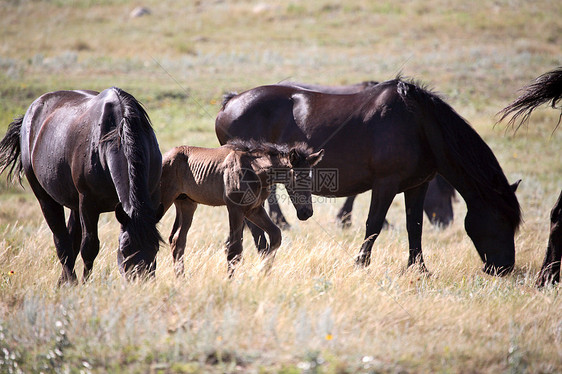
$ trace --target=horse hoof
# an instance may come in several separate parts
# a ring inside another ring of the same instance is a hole
[[[541,288],[542,288],[548,285],[553,285],[559,282],[559,275],[557,278],[557,274],[552,274],[544,272],[541,272],[538,277],[536,281],[536,287]]]

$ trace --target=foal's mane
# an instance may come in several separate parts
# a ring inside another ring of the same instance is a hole
[[[228,141],[227,145],[231,146],[234,150],[244,152],[258,156],[262,155],[281,156],[287,156],[290,151],[295,151],[299,157],[306,158],[312,153],[312,149],[304,143],[300,142],[291,145],[285,144],[278,144],[252,139],[246,140],[235,138]]]

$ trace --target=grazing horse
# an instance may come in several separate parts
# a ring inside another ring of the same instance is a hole
[[[161,239],[156,226],[163,212],[158,207],[160,200],[161,153],[148,116],[141,104],[131,94],[114,87],[100,93],[92,91],[58,91],[44,94],[33,102],[24,116],[13,121],[0,145],[0,171],[10,167],[8,179],[16,172],[20,179],[24,172],[39,203],[45,219],[52,232],[57,254],[63,270],[58,283],[76,282],[75,261],[79,252],[84,262],[83,281],[88,279],[99,250],[97,225],[100,213],[114,210],[121,227],[119,238],[118,261],[121,272],[127,275],[154,274],[156,264],[155,259]],[[64,207],[71,209],[66,227],[65,222]]]
[[[311,167],[320,161],[323,155],[323,150],[313,153],[305,144],[298,144],[292,147],[247,141],[233,140],[228,144],[218,148],[204,148],[189,146],[176,147],[166,153],[163,158],[161,186],[163,207],[166,211],[173,203],[176,208],[176,218],[169,238],[177,277],[184,273],[183,259],[187,234],[192,222],[193,216],[198,204],[217,206],[226,205],[229,215],[230,232],[227,242],[228,273],[232,277],[235,267],[241,258],[243,227],[245,218],[267,232],[270,240],[269,246],[265,241],[256,243],[261,254],[268,255],[275,252],[281,244],[281,231],[270,219],[263,207],[263,203],[269,195],[271,186],[275,183],[282,183],[286,186],[299,218],[306,221],[313,213],[310,190],[311,186],[310,175]]]
[[[424,203],[424,210],[430,222],[439,227],[446,227],[452,223],[454,217],[452,201],[456,199],[455,189],[440,175],[436,175],[429,183]],[[365,81],[357,84],[338,86],[329,86],[309,84],[287,81],[283,81],[278,84],[286,86],[294,86],[323,93],[334,94],[354,94],[371,88],[379,83],[375,81]],[[290,227],[283,214],[278,203],[274,185],[271,195],[268,199],[269,207],[269,213],[273,220],[281,227]],[[337,218],[343,228],[347,228],[351,226],[351,217],[353,205],[357,195],[354,195],[347,198],[342,207],[337,214]],[[266,139],[267,141],[276,142],[278,139]]]
[[[515,131],[528,120],[534,109],[543,104],[550,102],[551,107],[556,109],[556,105],[562,98],[562,66],[538,77],[535,82],[523,88],[520,96],[505,108],[498,113],[501,115],[500,121],[511,115],[512,116],[508,123],[513,127],[520,118],[519,124],[515,127]],[[562,257],[562,190],[551,212],[550,219],[550,233],[545,258],[537,280],[537,285],[541,287],[548,283],[556,283],[560,281],[560,273]],[[555,128],[557,129],[562,118],[562,112]]]
[[[337,183],[313,183],[313,194],[325,196],[348,196],[371,190],[371,201],[364,240],[356,262],[365,266],[369,264],[372,246],[382,227],[388,208],[397,193],[404,192],[409,244],[409,265],[417,263],[423,268],[421,241],[424,199],[429,181],[438,173],[444,176],[466,201],[468,211],[465,220],[465,228],[484,263],[483,271],[493,274],[504,274],[512,270],[515,260],[514,235],[520,223],[520,206],[493,152],[468,123],[437,95],[413,83],[398,78],[377,85],[355,94],[340,95],[326,94],[289,86],[261,86],[227,99],[217,116],[215,128],[218,139],[222,143],[233,137],[260,139],[276,139],[279,143],[305,142],[314,149],[325,149],[324,157],[317,165],[315,173],[337,170]]]

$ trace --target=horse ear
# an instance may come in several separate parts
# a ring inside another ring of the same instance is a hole
[[[316,164],[322,160],[324,153],[324,149],[321,149],[321,150],[315,153],[311,154],[307,157],[307,161],[308,161],[311,167],[315,166]]]
[[[518,187],[522,180],[523,179],[519,179],[519,180],[512,184],[510,186],[513,192],[515,193]]]
[[[130,221],[130,218],[124,210],[122,205],[120,202],[116,205],[115,210],[115,215],[120,224],[124,226]]]
[[[299,158],[299,154],[297,150],[293,148],[289,152],[289,160],[292,166],[293,166],[297,163]]]
[[[160,221],[163,216],[165,212],[163,203],[160,203],[156,211],[156,217],[157,221]]]

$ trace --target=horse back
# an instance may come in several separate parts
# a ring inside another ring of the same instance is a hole
[[[307,142],[326,138],[351,117],[350,108],[356,108],[364,99],[363,92],[352,94],[333,94],[313,91],[296,86],[286,85],[270,85],[257,87],[230,98],[223,106],[216,119],[215,128],[220,143],[224,144],[229,140],[235,138],[261,140],[279,144],[284,143]]]
[[[162,176],[161,183],[162,201],[166,210],[178,197],[183,195],[197,203],[214,206],[225,205],[225,173],[241,169],[238,160],[233,157],[231,150],[226,147],[212,148],[206,148],[191,146],[180,146],[172,149],[164,154],[162,165]]]

